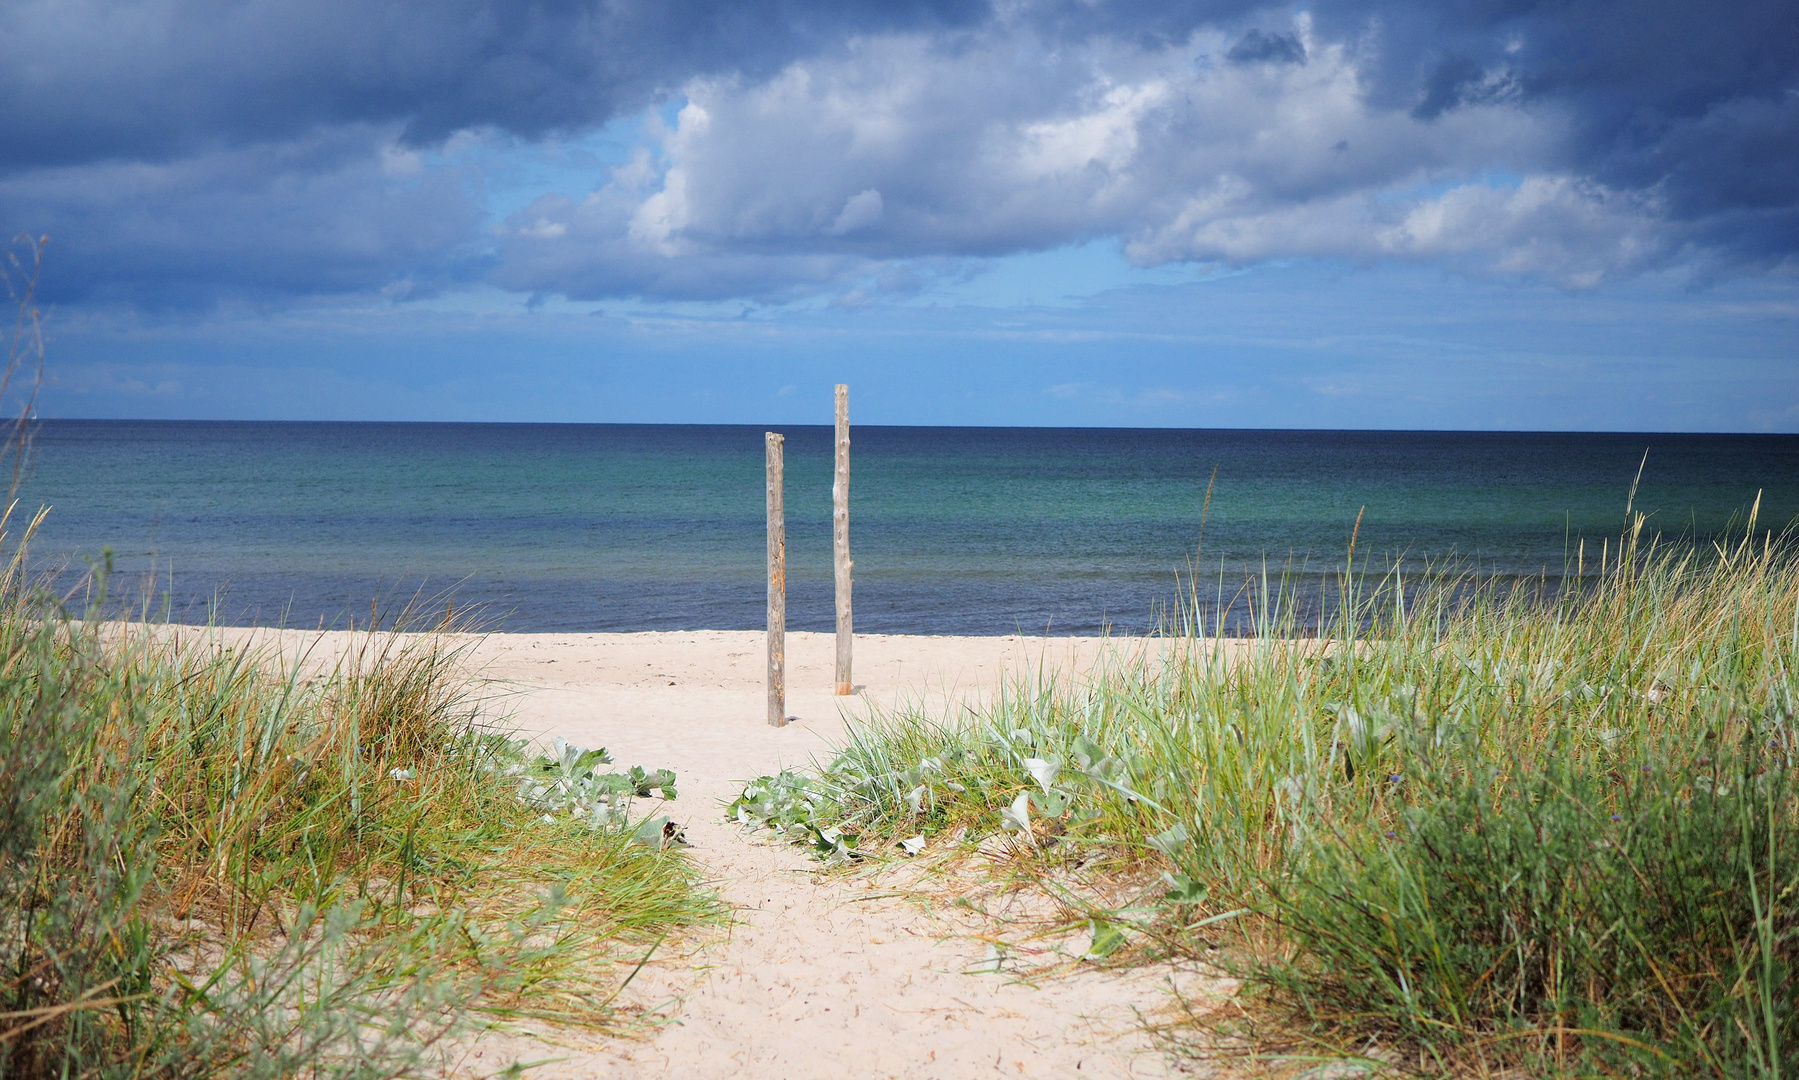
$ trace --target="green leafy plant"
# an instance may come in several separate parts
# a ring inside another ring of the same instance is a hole
[[[627,772],[598,772],[595,766],[613,763],[605,748],[592,751],[557,738],[552,740],[553,756],[540,755],[516,769],[521,778],[520,793],[526,802],[546,812],[546,819],[562,813],[598,828],[621,827],[627,824],[634,799],[658,797],[665,802],[677,799],[676,776],[671,770],[634,766]],[[523,758],[525,747],[520,743],[519,752]]]

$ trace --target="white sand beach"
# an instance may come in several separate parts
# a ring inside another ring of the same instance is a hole
[[[937,711],[991,692],[1004,672],[1080,669],[1103,648],[1098,640],[868,636],[856,640],[856,697],[832,696],[833,639],[828,633],[788,635],[788,712],[800,719],[778,730],[765,723],[764,635],[754,632],[496,635],[482,641],[475,656],[487,678],[516,695],[506,699],[523,731],[609,748],[619,764],[673,767],[681,779],[681,797],[672,807],[713,885],[735,910],[738,924],[693,952],[650,965],[628,991],[642,1007],[659,1008],[668,1021],[647,1039],[600,1046],[542,1070],[543,1076],[642,1075],[750,1078],[1052,1076],[1157,1076],[1164,1070],[1133,1017],[1166,1008],[1166,971],[1152,969],[1119,976],[1084,973],[1030,986],[999,974],[966,974],[985,958],[993,924],[906,898],[887,875],[823,876],[801,849],[775,845],[722,820],[721,808],[749,777],[808,762],[842,734],[844,719],[877,706],[917,700]],[[558,1056],[549,1047],[520,1057]]]
[[[824,874],[805,853],[724,821],[723,806],[749,777],[807,763],[842,735],[845,720],[879,707],[916,701],[941,714],[993,692],[1005,673],[1079,673],[1105,650],[1142,648],[1142,642],[1073,638],[862,636],[855,643],[856,697],[832,695],[833,636],[809,633],[788,634],[789,726],[777,729],[765,723],[764,637],[760,632],[492,634],[471,642],[470,661],[492,695],[489,708],[532,736],[607,747],[618,764],[676,769],[681,797],[667,808],[683,826],[710,884],[734,910],[733,926],[666,943],[625,992],[644,1017],[641,1036],[621,1039],[548,1032],[548,1040],[490,1035],[469,1047],[459,1069],[488,1074],[514,1059],[546,1062],[529,1074],[542,1077],[645,1076],[803,1080],[810,1078],[1141,1077],[1168,1075],[1140,1020],[1168,1009],[1171,978],[1188,994],[1211,995],[1223,989],[1198,974],[1161,965],[1108,974],[1074,962],[1087,939],[1033,940],[1031,911],[1006,909],[1018,922],[995,921],[912,889],[904,866],[851,874]],[[320,657],[350,643],[348,634],[304,635],[282,634],[284,649],[310,641]],[[972,973],[998,940],[1008,957],[998,973]],[[1066,973],[1026,983],[1018,972],[1059,962]],[[981,902],[1006,907],[1008,899],[988,893]]]

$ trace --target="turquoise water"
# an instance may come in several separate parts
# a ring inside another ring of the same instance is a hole
[[[1713,534],[1744,515],[1760,490],[1764,525],[1799,517],[1799,436],[1765,436],[858,427],[853,436],[852,521],[857,629],[868,632],[1007,633],[1143,629],[1177,592],[1176,578],[1197,552],[1208,483],[1217,474],[1200,553],[1202,593],[1232,596],[1266,563],[1321,572],[1340,565],[1359,511],[1358,558],[1459,559],[1487,574],[1556,577],[1581,536],[1591,550],[1620,531],[1630,483],[1648,451],[1636,504],[1665,533]],[[763,429],[738,426],[548,425],[46,421],[37,427],[21,500],[53,507],[33,552],[38,565],[78,571],[110,546],[119,572],[114,585],[181,620],[339,625],[412,599],[451,596],[505,630],[760,628],[763,618]],[[831,629],[829,428],[786,427],[790,629]]]

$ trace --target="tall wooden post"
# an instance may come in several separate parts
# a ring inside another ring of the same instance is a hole
[[[767,573],[767,723],[780,728],[786,724],[784,670],[785,602],[785,547],[783,469],[783,435],[768,431],[766,437]]]
[[[852,611],[852,564],[849,547],[849,513],[850,447],[847,385],[839,384],[835,387],[835,418],[836,422],[835,473],[833,488],[833,525],[836,615],[835,694],[840,695],[855,694],[852,673],[853,624]]]

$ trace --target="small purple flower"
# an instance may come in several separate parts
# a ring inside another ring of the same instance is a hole
[[[1610,819],[1614,822],[1622,821],[1620,815],[1616,814],[1612,814]]]

